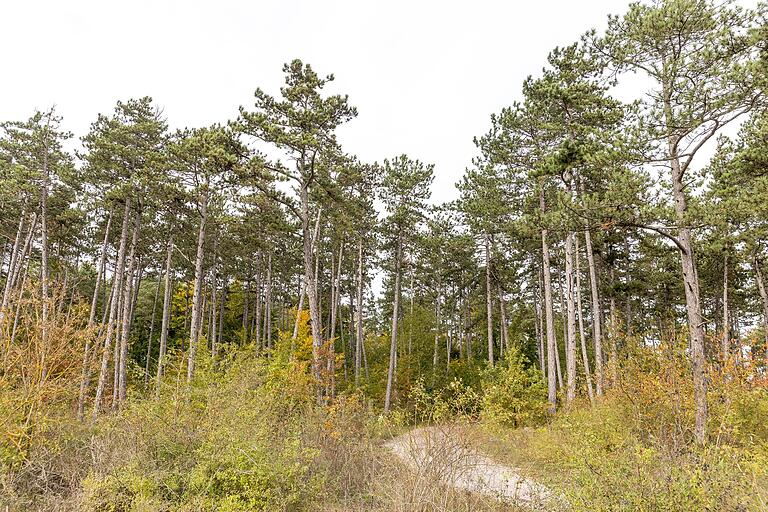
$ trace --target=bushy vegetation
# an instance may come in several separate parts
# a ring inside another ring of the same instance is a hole
[[[584,403],[560,415],[549,425],[533,429],[507,430],[487,427],[483,435],[485,449],[520,466],[565,495],[573,510],[596,511],[621,511],[764,510],[768,501],[768,432],[762,419],[768,406],[768,389],[764,383],[745,378],[745,370],[732,367],[711,369],[711,444],[701,448],[694,443],[694,410],[689,361],[683,344],[656,348],[639,347],[630,341],[622,359],[618,385],[593,408]]]

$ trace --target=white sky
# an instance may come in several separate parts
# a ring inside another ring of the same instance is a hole
[[[67,129],[80,138],[98,114],[111,112],[116,101],[149,94],[164,111],[171,127],[202,126],[236,117],[238,105],[252,106],[252,93],[258,86],[275,95],[283,82],[282,64],[296,57],[308,62],[321,74],[335,73],[334,92],[348,93],[360,116],[339,131],[344,149],[368,162],[403,153],[436,165],[435,202],[455,198],[454,186],[476,151],[471,139],[489,129],[489,115],[519,99],[521,83],[527,75],[539,73],[551,48],[572,43],[587,29],[604,27],[608,13],[624,12],[625,0],[447,1],[321,1],[317,0],[253,1],[137,0],[133,1],[75,0],[4,0],[0,6],[0,44],[2,71],[0,78],[0,120],[26,119],[35,108],[44,109],[55,103]]]

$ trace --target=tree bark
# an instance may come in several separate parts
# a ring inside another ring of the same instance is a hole
[[[384,409],[387,414],[390,410],[392,397],[397,355],[397,336],[400,301],[401,271],[403,245],[402,236],[399,236],[397,242],[395,268],[395,275],[393,307],[391,326],[391,337],[389,363],[388,370]]]
[[[129,337],[133,308],[133,300],[134,284],[130,278],[125,280],[125,285],[123,302],[122,335],[120,341],[120,350],[118,380],[115,382],[118,389],[118,402],[122,402],[126,399],[127,393],[127,364]],[[136,251],[140,229],[140,213],[137,213],[132,238],[127,267],[126,275],[130,276],[133,269],[136,265]],[[138,277],[136,284],[138,288]],[[138,295],[138,289],[135,294]]]
[[[95,420],[100,412],[101,403],[107,382],[108,374],[109,361],[117,316],[120,293],[124,277],[125,261],[125,256],[131,209],[131,198],[129,195],[125,201],[117,263],[113,279],[113,289],[110,302],[110,309],[103,348],[99,378],[97,386],[92,415]]]
[[[174,245],[173,234],[170,234],[167,246],[164,277],[164,284],[163,309],[161,326],[160,341],[158,352],[158,359],[156,377],[156,393],[159,397],[164,369],[165,361],[167,350],[168,331],[170,322],[172,294],[171,283],[171,268]]]
[[[757,256],[753,256],[753,266],[755,273],[757,285],[761,299],[763,314],[763,319],[764,323],[763,327],[764,345],[765,357],[768,362],[768,292],[760,265],[760,261]]]
[[[537,352],[540,370],[542,374],[543,379],[547,379],[547,372],[545,360],[545,337],[544,333],[545,329],[544,324],[544,317],[541,305],[541,300],[543,293],[541,279],[541,269],[538,270],[537,283],[538,292],[534,291],[534,302],[536,319],[535,326],[535,333],[537,341]]]
[[[46,380],[48,371],[47,366],[47,353],[49,346],[49,310],[50,306],[49,301],[49,257],[48,234],[48,213],[47,208],[49,180],[48,157],[48,142],[46,138],[44,150],[45,152],[43,160],[42,179],[42,183],[40,188],[41,230],[41,289],[42,297],[41,320],[41,338],[42,343],[41,358],[41,382]]]
[[[323,365],[322,350],[323,346],[322,329],[318,299],[316,278],[314,266],[313,247],[313,237],[310,231],[309,214],[309,194],[308,187],[305,183],[301,188],[300,192],[303,247],[304,278],[306,291],[309,304],[312,334],[313,360],[313,374],[317,383],[316,397],[318,404],[322,403],[322,371]]]
[[[162,281],[162,274],[158,274],[158,279],[153,301],[150,329],[147,344],[147,351],[145,364],[144,385],[147,386],[149,382],[149,370],[152,351],[152,344],[154,332],[156,308]]]
[[[546,322],[547,350],[547,376],[548,392],[549,412],[554,415],[557,406],[556,375],[557,350],[555,333],[554,316],[552,308],[552,291],[550,267],[550,259],[549,248],[547,239],[548,230],[542,226],[541,231],[542,253],[542,264],[544,295],[544,306]],[[543,215],[546,211],[546,206],[543,185],[541,182],[539,193],[540,210]]]
[[[434,340],[433,363],[433,372],[436,372],[439,360],[438,352],[439,350],[439,340],[441,324],[440,320],[441,314],[441,299],[440,284],[438,281],[438,292],[436,296],[435,303],[435,327]]]
[[[207,212],[209,196],[209,192],[206,186],[201,198],[200,222],[197,240],[197,247],[195,265],[195,281],[193,293],[191,327],[187,371],[187,383],[191,382],[194,376],[197,346],[199,338],[199,321],[201,314],[203,279],[204,248],[206,233]]]
[[[26,214],[26,209],[23,209],[20,216],[16,236],[14,240],[9,259],[8,267],[2,300],[0,304],[0,326],[2,326],[5,316],[6,310],[9,304],[11,291],[15,277],[14,274],[17,270],[17,260],[22,259],[18,256],[21,250],[21,243]],[[32,236],[33,230],[30,228],[30,237]]]
[[[504,351],[509,350],[509,342],[507,325],[506,302],[504,298],[504,293],[500,285],[498,287],[500,316],[500,334],[501,332],[500,340],[500,358],[502,358]]]
[[[361,237],[358,243],[357,278],[356,303],[356,338],[355,361],[355,387],[359,386],[361,363],[364,342],[363,333],[363,242]]]
[[[724,255],[723,263],[724,267],[723,274],[722,306],[723,310],[723,326],[722,351],[722,359],[724,363],[728,360],[731,346],[730,333],[729,297],[729,272],[728,255],[727,251]]]
[[[578,315],[578,323],[579,333],[583,363],[588,394],[591,403],[594,404],[595,400],[593,385],[588,356],[583,317],[583,312],[581,294],[581,280],[580,263],[581,257],[579,247],[579,242],[578,235],[574,232],[575,252],[575,289],[576,307]]]
[[[83,358],[83,364],[81,381],[78,399],[77,413],[78,419],[82,419],[84,412],[85,397],[90,379],[90,365],[92,337],[89,331],[93,328],[98,302],[98,296],[102,280],[106,278],[106,268],[108,239],[112,221],[114,208],[111,208],[108,216],[103,240],[100,253],[99,264],[91,304],[88,323],[88,330]],[[104,308],[108,307],[105,303]]]
[[[270,250],[267,255],[267,273],[265,293],[265,329],[266,345],[268,349],[272,349],[272,254]]]
[[[592,324],[595,361],[596,389],[597,397],[602,397],[604,393],[605,379],[604,375],[602,341],[601,311],[596,268],[590,231],[587,228],[584,232],[588,266],[590,279],[590,287],[592,307]]]
[[[576,392],[576,313],[574,299],[574,239],[573,232],[569,232],[566,237],[565,244],[565,297],[567,318],[566,357],[566,406],[570,407],[575,399]]]
[[[491,248],[490,237],[486,232],[484,235],[485,258],[486,298],[487,341],[488,345],[488,361],[491,368],[494,364],[494,351],[493,328],[492,301],[491,267]]]

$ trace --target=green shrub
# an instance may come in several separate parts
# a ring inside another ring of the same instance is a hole
[[[539,371],[529,365],[519,349],[513,347],[508,350],[503,361],[495,367],[486,370],[482,382],[483,397],[482,402],[482,418],[489,423],[511,427],[516,427],[539,424],[546,419],[547,395],[546,385],[542,379]]]

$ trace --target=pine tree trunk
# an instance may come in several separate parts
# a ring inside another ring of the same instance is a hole
[[[357,278],[356,303],[356,337],[355,360],[355,386],[359,387],[362,354],[364,341],[363,336],[363,243],[362,238],[358,242]]]
[[[304,280],[310,312],[310,318],[313,341],[313,374],[317,383],[317,392],[316,396],[318,404],[322,403],[322,351],[323,344],[321,320],[317,292],[317,286],[314,266],[313,239],[310,229],[309,218],[309,192],[307,186],[302,186],[300,191],[303,246]],[[320,217],[318,213],[318,227]]]
[[[763,314],[763,327],[764,345],[765,357],[768,362],[768,292],[760,265],[760,261],[755,255],[753,258],[753,266],[755,273],[757,285],[761,299]]]
[[[125,256],[131,209],[131,198],[129,195],[125,201],[124,211],[121,230],[121,236],[118,250],[117,263],[113,278],[112,291],[101,363],[99,378],[96,390],[92,415],[95,420],[100,412],[101,403],[107,382],[108,374],[109,361],[118,313],[118,304],[120,300],[120,292],[124,278],[125,262]]]
[[[256,275],[256,280],[255,301],[252,317],[252,325],[250,329],[254,334],[255,339],[256,351],[260,351],[262,342],[264,335],[263,331],[266,331],[266,325],[265,323],[262,329],[262,319],[261,312],[262,306],[261,302],[262,284],[262,272],[261,270],[262,256],[259,252],[256,257],[258,264]],[[264,322],[266,322],[266,313],[264,316]]]
[[[566,393],[566,406],[570,407],[575,399],[576,393],[576,312],[574,300],[574,246],[573,233],[569,232],[566,237],[565,246],[565,296],[567,319],[566,356],[566,378],[567,382]]]
[[[171,286],[171,272],[172,258],[174,247],[173,235],[170,233],[167,248],[164,277],[164,285],[163,307],[160,338],[160,343],[158,353],[158,358],[156,378],[156,394],[159,396],[162,380],[167,350],[167,344],[171,310],[172,291]]]
[[[12,286],[15,277],[14,275],[17,270],[17,260],[20,260],[19,254],[21,250],[21,243],[26,214],[26,209],[23,209],[20,216],[17,231],[10,254],[8,267],[2,300],[0,304],[0,326],[2,326],[5,316],[6,309],[8,308]],[[30,237],[33,231],[34,230],[30,230]]]
[[[610,328],[609,337],[610,341],[609,364],[611,375],[611,386],[615,387],[618,382],[618,322],[618,315],[616,310],[615,289],[615,279],[613,266],[611,266],[609,274],[612,291],[609,302],[609,308]]]
[[[727,251],[724,255],[723,263],[724,267],[723,276],[722,304],[723,312],[722,310],[723,320],[722,357],[724,364],[728,360],[730,352],[730,347],[731,343],[730,336],[729,296],[729,275],[728,254]]]
[[[218,279],[216,275],[215,268],[212,274],[212,285],[211,306],[210,329],[211,356],[214,360],[217,354],[218,314]],[[217,260],[218,259],[214,258],[214,266]]]
[[[250,341],[250,331],[251,333],[250,324],[249,308],[250,296],[250,276],[244,280],[242,289],[243,303],[242,324],[244,341],[247,345]]]
[[[486,232],[484,236],[485,258],[486,298],[487,342],[488,342],[488,361],[491,368],[494,364],[494,351],[493,328],[492,301],[491,267],[491,245],[489,236]]]
[[[384,409],[387,414],[390,410],[392,397],[397,355],[397,342],[398,322],[400,302],[401,270],[402,261],[403,243],[401,235],[397,243],[395,267],[395,276],[393,306],[391,329],[391,337],[389,361]]]
[[[699,281],[691,232],[687,224],[687,201],[683,179],[683,173],[681,169],[675,141],[670,140],[669,147],[672,171],[673,194],[675,205],[676,219],[679,225],[678,238],[680,249],[681,262],[686,301],[686,309],[691,340],[691,355],[693,367],[694,398],[695,406],[695,436],[698,443],[703,445],[706,441],[707,418],[708,416],[705,346],[700,300]]]
[[[580,252],[578,235],[574,232],[575,250],[575,289],[576,307],[578,315],[578,321],[579,335],[581,343],[581,349],[588,394],[591,403],[594,404],[595,400],[592,377],[590,370],[586,341],[583,317],[583,311],[581,295],[581,278],[580,263],[581,257]]]
[[[272,349],[272,254],[270,250],[267,256],[267,274],[265,296],[265,327],[266,345],[268,349]]]
[[[118,389],[118,402],[122,402],[126,399],[127,393],[127,367],[128,347],[130,330],[133,307],[133,300],[134,284],[130,279],[126,279],[125,286],[123,304],[122,335],[120,341],[120,350],[118,380],[115,382]],[[140,227],[140,214],[137,213],[131,244],[126,274],[130,276],[133,269],[136,264],[136,259],[135,255],[138,242]],[[138,278],[136,284],[138,287]]]
[[[590,279],[590,286],[592,309],[592,325],[595,361],[596,391],[597,397],[602,397],[604,393],[605,379],[604,375],[602,341],[601,309],[598,289],[597,274],[590,231],[588,229],[584,231],[588,266]]]
[[[77,413],[78,419],[82,420],[84,412],[85,398],[90,380],[90,364],[93,338],[90,332],[94,325],[100,287],[101,283],[106,277],[107,248],[114,208],[111,208],[108,217],[101,249],[100,253],[99,264],[90,310],[88,324],[88,330],[84,352],[82,374],[78,399]],[[103,308],[107,308],[106,302]]]
[[[681,166],[678,148],[679,138],[675,131],[675,119],[671,101],[671,83],[662,83],[662,95],[665,126],[667,130],[667,154],[671,170],[672,188],[678,232],[677,241],[681,259],[682,275],[686,301],[686,310],[689,330],[693,376],[695,411],[695,437],[698,444],[706,443],[708,411],[705,344],[703,327],[704,323],[701,310],[699,281],[691,231],[688,225],[688,209],[684,178],[685,169]]]
[[[503,357],[504,350],[509,350],[509,337],[507,324],[506,303],[501,285],[498,288],[499,298],[500,320],[501,326],[500,333],[501,331],[500,350],[500,357]]]
[[[441,294],[439,290],[436,297],[435,304],[435,329],[434,340],[433,363],[433,372],[436,372],[439,357],[438,353],[439,347],[440,324],[441,308]],[[439,289],[440,285],[438,282],[438,291]]]
[[[156,308],[162,281],[162,275],[158,273],[158,279],[153,301],[152,311],[149,334],[147,344],[147,351],[145,364],[144,385],[147,386],[149,381],[149,370],[152,351],[152,344],[154,332]]]
[[[47,354],[49,346],[49,310],[50,306],[49,301],[49,257],[48,234],[48,213],[47,209],[49,181],[48,158],[48,146],[46,141],[42,173],[42,182],[40,190],[41,228],[41,271],[40,269],[41,281],[42,304],[41,313],[41,339],[42,343],[41,356],[41,381],[46,381],[48,371],[47,364]]]
[[[535,314],[536,316],[535,331],[537,342],[537,352],[540,370],[542,374],[542,378],[546,380],[547,376],[547,370],[545,360],[545,334],[544,317],[541,303],[543,295],[542,273],[540,268],[538,269],[537,286],[534,292]]]
[[[200,211],[200,222],[197,241],[197,247],[195,265],[195,280],[193,293],[191,327],[187,372],[187,382],[191,382],[194,376],[197,346],[199,338],[199,323],[201,315],[201,310],[203,290],[203,274],[204,248],[206,233],[207,211],[209,195],[207,187],[203,192]]]
[[[554,316],[552,306],[552,291],[549,248],[547,239],[548,233],[548,229],[541,227],[542,254],[542,264],[544,295],[544,306],[546,322],[547,350],[547,375],[548,393],[549,411],[552,415],[556,412],[557,402],[557,384],[556,380],[557,356],[557,344],[555,334],[555,327]],[[543,185],[541,182],[539,194],[540,210],[543,215],[546,211],[546,206]]]

